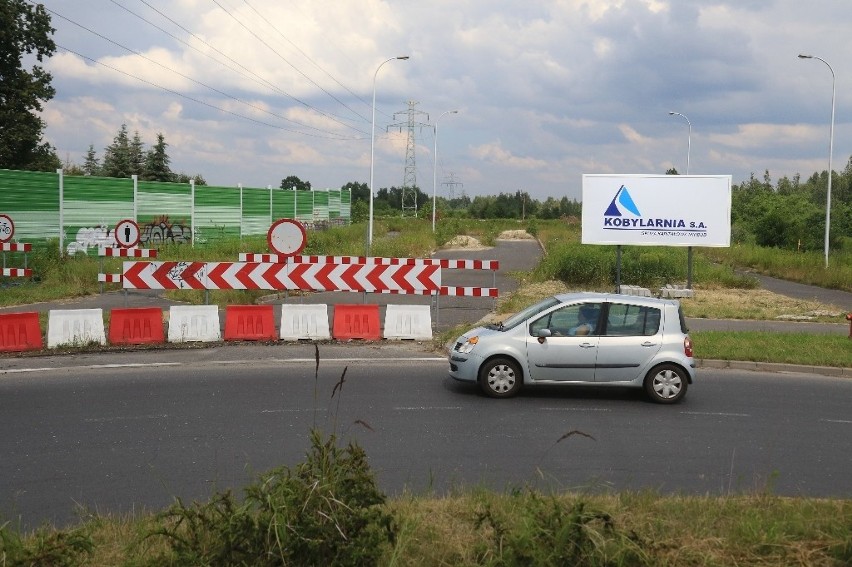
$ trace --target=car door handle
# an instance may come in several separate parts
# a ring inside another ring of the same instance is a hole
[[[641,344],[641,346],[646,347],[650,347],[657,346],[657,343],[648,341],[645,342]]]
[[[582,348],[594,348],[595,346],[595,345],[591,343],[585,342],[586,343],[581,343],[579,346]]]

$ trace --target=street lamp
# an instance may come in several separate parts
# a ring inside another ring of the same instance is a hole
[[[832,77],[832,104],[830,130],[829,162],[828,171],[828,179],[826,209],[826,215],[824,241],[825,268],[828,268],[829,250],[830,222],[831,199],[832,179],[832,164],[835,112],[835,74],[833,69],[829,63],[823,59],[814,55],[798,54],[799,59],[817,59],[826,65],[830,70]]]
[[[687,162],[686,175],[689,175],[689,170],[691,147],[691,123],[688,118],[684,115],[678,112],[670,111],[669,115],[675,116],[680,116],[686,120],[688,124],[688,145]]]
[[[372,248],[373,234],[373,215],[374,207],[373,203],[374,183],[374,158],[375,136],[376,93],[376,79],[379,71],[384,64],[394,60],[408,60],[410,56],[396,56],[388,59],[382,62],[376,69],[373,80],[372,103],[371,140],[370,180],[369,188],[370,192],[369,201],[369,222],[367,250],[366,255],[369,256]]]
[[[438,146],[437,142],[438,138],[438,122],[440,118],[447,114],[457,114],[458,110],[444,111],[436,120],[434,128],[434,151],[433,158],[434,162],[433,179],[433,192],[432,215],[432,229],[434,233],[436,229],[436,192],[437,166],[438,160],[437,158]]]
[[[686,175],[689,175],[689,171],[691,147],[691,123],[686,116],[678,112],[670,111],[668,115],[675,116],[680,116],[686,120],[688,124],[688,145],[687,160]],[[687,288],[692,289],[693,253],[692,245],[687,247],[688,256],[687,261],[688,261],[687,272]]]

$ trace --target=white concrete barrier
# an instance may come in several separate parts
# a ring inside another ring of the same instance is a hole
[[[660,297],[665,298],[694,298],[694,293],[693,289],[688,288],[685,286],[668,284],[664,287],[660,288]]]
[[[281,340],[298,340],[302,339],[317,340],[331,339],[327,304],[285,304],[281,306],[280,335]]]
[[[168,335],[167,342],[214,342],[222,340],[218,307],[214,305],[189,305],[187,306],[171,306],[169,310]]]
[[[620,291],[622,294],[636,296],[647,297],[651,297],[651,293],[650,289],[638,286],[628,285],[620,285]]]
[[[429,305],[387,305],[385,314],[384,333],[384,338],[390,339],[432,340],[431,310]]]
[[[48,320],[47,343],[48,348],[55,348],[59,346],[81,346],[93,343],[105,345],[106,341],[102,309],[49,310]]]

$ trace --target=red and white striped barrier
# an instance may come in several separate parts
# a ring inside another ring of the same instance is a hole
[[[32,243],[10,243],[6,242],[4,243],[0,243],[0,251],[7,252],[30,252],[32,249]]]
[[[122,274],[114,274],[98,273],[98,282],[103,283],[121,283],[123,280]]]
[[[374,265],[352,264],[293,264],[204,262],[123,262],[123,284],[125,288],[136,289],[250,289],[377,292],[394,291],[401,293],[431,293],[440,290],[440,267],[431,265]]]
[[[32,273],[32,270],[28,268],[2,268],[2,276],[11,277],[31,277]]]
[[[278,264],[349,264],[372,265],[421,265],[436,266],[446,269],[499,270],[499,262],[495,260],[436,259],[370,257],[354,256],[289,256],[273,254],[239,253],[239,262],[273,263]]]
[[[119,248],[105,247],[103,248],[99,248],[98,253],[99,256],[108,257],[124,257],[147,258],[157,258],[157,249],[125,248]]]

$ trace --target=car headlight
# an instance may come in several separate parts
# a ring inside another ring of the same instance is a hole
[[[468,338],[462,342],[462,341],[457,342],[455,350],[460,353],[465,354],[470,353],[478,342],[478,336],[474,336]]]

